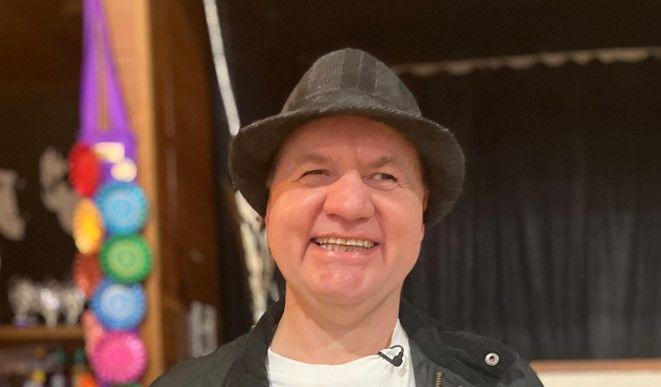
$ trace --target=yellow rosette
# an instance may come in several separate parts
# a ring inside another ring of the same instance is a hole
[[[73,235],[75,244],[80,252],[87,255],[97,253],[103,241],[104,230],[101,215],[93,201],[89,199],[82,199],[79,203],[74,212],[73,219]]]

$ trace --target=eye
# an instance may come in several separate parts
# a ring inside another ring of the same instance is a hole
[[[399,181],[397,177],[391,174],[378,172],[368,175],[364,177],[365,182],[372,187],[381,190],[390,190],[394,188],[399,185]]]
[[[331,180],[331,174],[328,170],[320,169],[315,169],[313,170],[309,170],[304,172],[298,180],[300,182],[308,186],[315,187],[324,185],[328,184]]]
[[[328,174],[328,172],[322,169],[314,169],[316,170],[312,170],[304,172],[302,176],[311,175],[323,175]]]

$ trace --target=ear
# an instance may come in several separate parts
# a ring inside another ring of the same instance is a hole
[[[423,217],[426,210],[428,205],[429,194],[429,190],[427,189],[426,188],[423,197]],[[425,226],[424,219],[422,223],[421,221],[421,236],[420,240],[421,242],[423,238],[424,239],[425,230]]]
[[[423,197],[423,212],[426,211],[428,204],[429,195],[429,191],[426,187],[425,190]]]

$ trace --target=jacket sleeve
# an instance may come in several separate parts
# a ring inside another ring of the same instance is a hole
[[[245,335],[225,345],[209,355],[200,357],[195,359],[191,359],[181,362],[167,371],[152,383],[149,387],[200,387],[224,385],[228,370],[232,363],[239,348],[245,340]]]
[[[499,387],[533,387],[544,386],[535,372],[531,367],[528,362],[523,359],[518,355],[516,360],[504,375],[496,386]]]

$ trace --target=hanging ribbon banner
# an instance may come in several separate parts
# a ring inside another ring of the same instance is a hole
[[[147,359],[146,347],[137,332],[146,312],[147,300],[141,283],[151,270],[152,253],[139,233],[147,220],[148,206],[143,190],[133,181],[137,178],[136,140],[130,124],[113,58],[108,25],[105,16],[102,0],[83,0],[83,58],[80,97],[80,128],[77,142],[69,154],[70,180],[77,192],[85,197],[76,211],[76,245],[79,251],[74,269],[74,277],[90,301],[90,310],[86,311],[83,326],[87,343],[85,348],[96,377],[101,384],[128,383],[138,382],[146,369]]]

